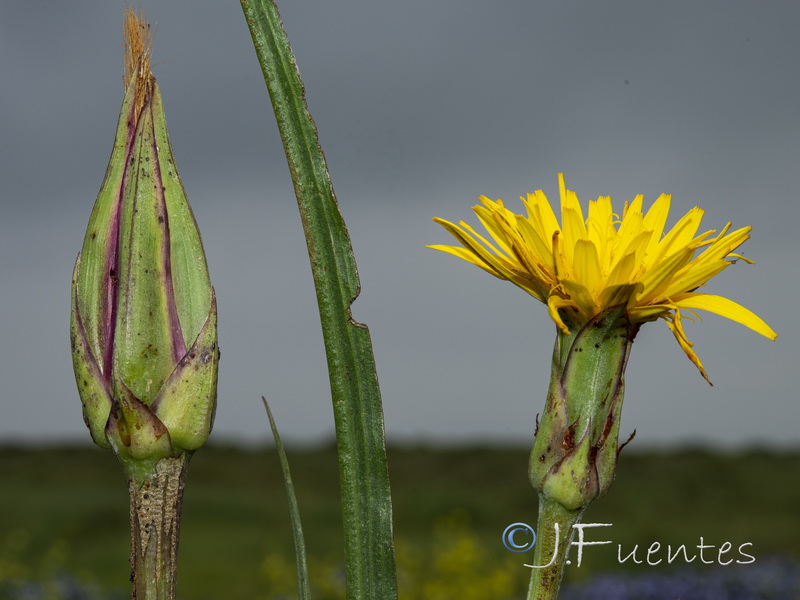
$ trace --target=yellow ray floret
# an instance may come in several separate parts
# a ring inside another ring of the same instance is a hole
[[[697,309],[712,312],[740,323],[773,340],[778,336],[760,317],[729,299],[694,291],[738,259],[751,262],[733,251],[749,238],[750,226],[730,232],[730,223],[719,232],[709,231],[698,234],[704,211],[694,207],[668,231],[664,232],[671,199],[669,195],[661,195],[645,214],[642,209],[643,197],[638,196],[624,207],[621,217],[613,213],[610,197],[601,197],[590,203],[586,219],[575,192],[566,189],[563,174],[559,174],[561,225],[542,190],[521,198],[528,216],[516,214],[506,208],[501,200],[493,201],[483,196],[473,209],[491,239],[480,234],[462,220],[459,225],[434,217],[462,246],[432,245],[428,247],[449,253],[478,266],[496,277],[510,281],[547,305],[549,314],[560,329],[570,332],[559,311],[572,310],[579,320],[587,321],[608,307],[624,305],[633,324],[663,318],[683,350],[707,380],[706,372],[685,334],[681,318]]]

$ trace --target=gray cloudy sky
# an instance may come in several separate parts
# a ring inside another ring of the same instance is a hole
[[[799,4],[795,2],[663,2],[288,0],[280,3],[358,260],[363,290],[352,311],[372,332],[390,440],[445,442],[531,440],[534,416],[543,407],[554,328],[543,307],[519,290],[451,257],[425,249],[425,244],[451,241],[430,217],[473,220],[470,208],[481,194],[515,203],[520,195],[541,187],[555,200],[559,170],[584,202],[609,193],[618,205],[640,192],[651,202],[662,192],[674,194],[670,225],[695,204],[706,209],[705,228],[753,225],[753,236],[742,251],[759,264],[733,266],[707,289],[739,301],[763,317],[782,335],[775,343],[715,315],[686,329],[716,386],[709,388],[680,350],[662,321],[642,328],[628,370],[623,430],[638,429],[638,446],[692,441],[737,446],[760,443],[798,446],[798,396],[798,180],[800,151]],[[153,68],[161,86],[176,159],[201,229],[219,304],[222,356],[215,439],[265,439],[267,427],[259,396],[268,396],[286,439],[312,442],[333,436],[325,357],[301,226],[272,111],[238,1],[151,0],[138,2],[155,25]],[[0,441],[88,440],[72,375],[68,341],[69,277],[109,156],[122,96],[121,1],[29,1],[0,3],[0,257]]]

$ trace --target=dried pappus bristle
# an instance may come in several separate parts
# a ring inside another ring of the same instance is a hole
[[[136,74],[135,84],[136,88],[137,104],[142,105],[152,88],[150,65],[151,40],[149,24],[141,11],[137,14],[130,6],[126,11],[123,30],[125,50],[125,85],[126,91],[132,79]]]

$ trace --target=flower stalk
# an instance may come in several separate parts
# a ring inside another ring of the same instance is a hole
[[[161,459],[157,462],[153,474],[140,481],[135,478],[129,478],[131,536],[132,596],[134,600],[175,598],[176,586],[178,541],[180,528],[181,507],[189,459],[188,455]]]
[[[150,26],[130,9],[125,20],[126,90],[111,158],[75,265],[72,284],[71,341],[73,364],[86,423],[96,444],[114,451],[128,475],[131,506],[131,561],[134,600],[170,600],[174,598],[180,514],[186,471],[191,454],[204,443],[211,431],[215,409],[218,359],[216,303],[197,226],[180,182],[170,146],[159,88],[150,70]]]
[[[540,494],[539,501],[539,516],[537,524],[537,541],[534,547],[534,557],[531,565],[532,571],[527,600],[557,600],[566,564],[566,558],[574,533],[573,525],[578,524],[585,509],[571,510],[567,509],[557,502]]]

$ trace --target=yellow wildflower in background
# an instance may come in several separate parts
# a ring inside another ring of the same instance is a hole
[[[527,210],[527,217],[506,209],[502,201],[480,197],[482,204],[473,208],[480,222],[492,237],[492,242],[462,221],[457,225],[438,217],[434,218],[464,246],[432,245],[428,247],[447,252],[478,266],[496,277],[510,281],[547,305],[549,314],[559,328],[569,334],[569,329],[558,310],[571,311],[576,322],[585,322],[609,307],[627,304],[627,314],[633,324],[664,318],[683,350],[708,381],[706,372],[685,334],[681,320],[683,311],[706,310],[738,322],[773,340],[778,336],[757,314],[726,298],[694,291],[738,259],[753,262],[732,252],[749,238],[750,226],[730,232],[730,222],[718,233],[712,230],[697,234],[704,211],[696,207],[687,212],[670,231],[663,234],[672,196],[662,194],[645,214],[642,209],[643,195],[624,205],[621,219],[612,209],[611,198],[602,196],[590,203],[586,219],[575,192],[566,189],[563,174],[559,174],[561,226],[545,194],[540,190],[521,199]]]

